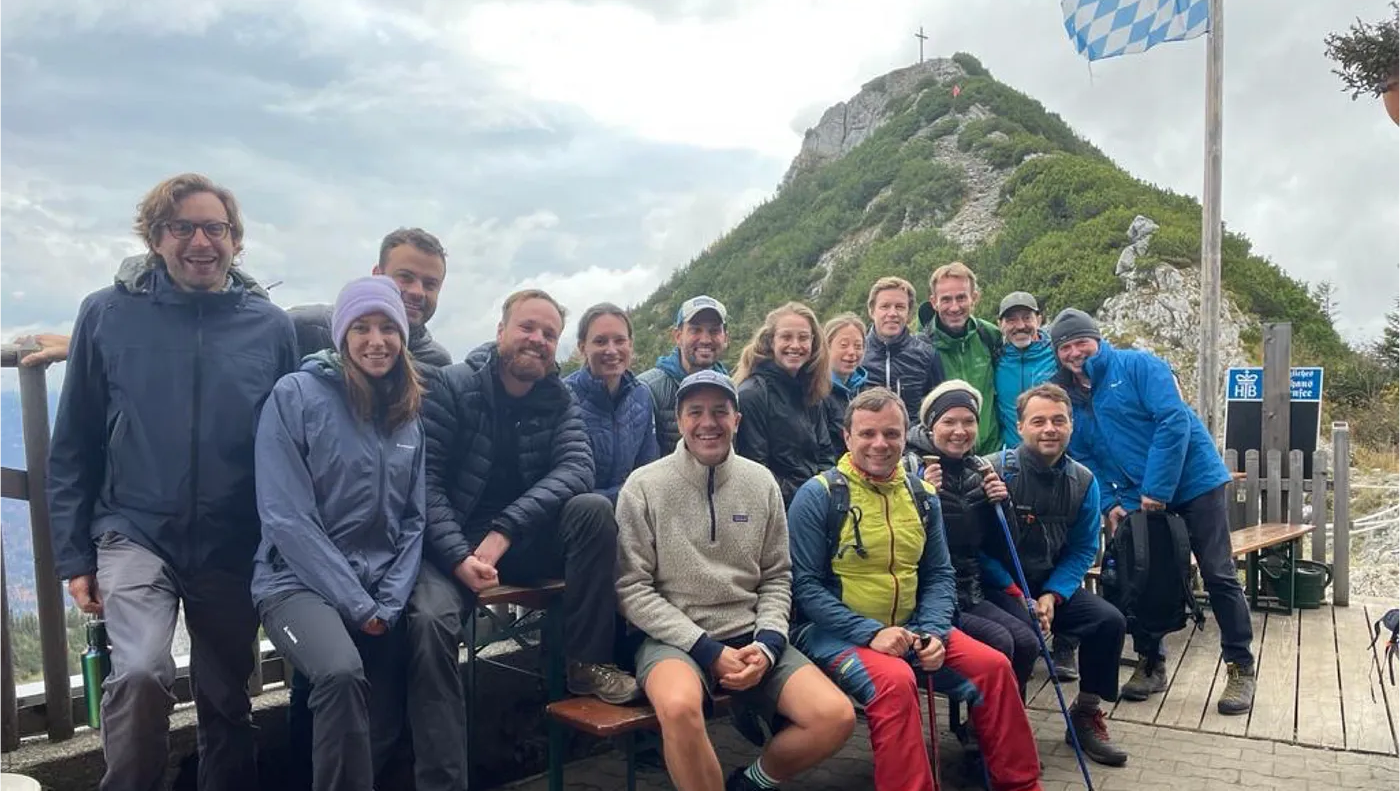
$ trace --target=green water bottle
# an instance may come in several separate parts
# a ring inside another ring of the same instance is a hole
[[[81,665],[88,722],[88,726],[96,730],[100,728],[101,700],[103,692],[103,683],[111,671],[111,659],[105,622],[99,618],[87,622],[86,628],[87,648],[81,658]]]

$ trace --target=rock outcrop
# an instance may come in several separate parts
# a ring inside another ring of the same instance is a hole
[[[1138,262],[1149,250],[1152,235],[1157,229],[1157,223],[1139,214],[1127,231],[1130,241],[1121,254],[1115,272],[1123,283],[1124,291],[1108,299],[1098,312],[1101,333],[1118,346],[1148,350],[1166,359],[1176,371],[1188,401],[1193,401],[1197,390],[1201,291],[1199,271],[1160,264],[1144,267]],[[1255,323],[1242,313],[1227,293],[1222,294],[1220,324],[1220,360],[1222,368],[1247,365],[1240,333]],[[1223,376],[1219,398],[1224,399]]]

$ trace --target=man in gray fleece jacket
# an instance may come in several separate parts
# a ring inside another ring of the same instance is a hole
[[[682,440],[673,453],[632,473],[618,494],[619,607],[626,618],[648,635],[637,653],[637,678],[658,716],[663,739],[665,763],[677,788],[702,791],[769,789],[819,763],[842,746],[855,726],[852,704],[821,671],[787,643],[791,575],[785,510],[778,485],[767,469],[732,452],[732,441],[740,419],[735,386],[725,374],[706,370],[688,375],[678,388],[676,407]],[[772,720],[780,714],[787,722],[752,765],[735,769],[726,781],[705,729],[705,701],[723,691]]]

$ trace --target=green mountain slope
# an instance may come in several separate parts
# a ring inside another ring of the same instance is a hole
[[[996,81],[971,55],[959,54],[904,92],[886,99],[883,122],[854,148],[831,161],[795,170],[779,192],[680,270],[634,311],[639,371],[669,347],[667,331],[682,300],[703,292],[723,300],[731,312],[731,362],[768,310],[789,299],[805,300],[824,318],[849,309],[863,315],[868,285],[883,274],[904,276],[926,299],[928,274],[939,265],[960,259],[977,271],[984,295],[978,314],[991,318],[999,298],[1013,289],[1037,293],[1049,315],[1068,305],[1093,311],[1123,287],[1113,271],[1134,215],[1148,215],[1160,226],[1145,262],[1199,267],[1201,209],[1197,202],[1133,178],[1032,98]],[[1227,231],[1222,247],[1222,285],[1243,312],[1261,320],[1293,321],[1296,362],[1313,362],[1346,352],[1345,347],[1302,283],[1251,251],[1246,238]],[[994,204],[995,232],[967,247],[950,238],[949,220],[978,197]],[[997,194],[979,196],[967,162],[992,175]],[[861,95],[879,95],[889,74],[865,85]]]

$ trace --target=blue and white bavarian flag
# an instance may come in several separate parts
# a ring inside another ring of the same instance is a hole
[[[1209,0],[1061,0],[1066,30],[1078,52],[1091,61],[1122,55],[1142,52],[1160,43],[1191,39],[1209,32]]]

